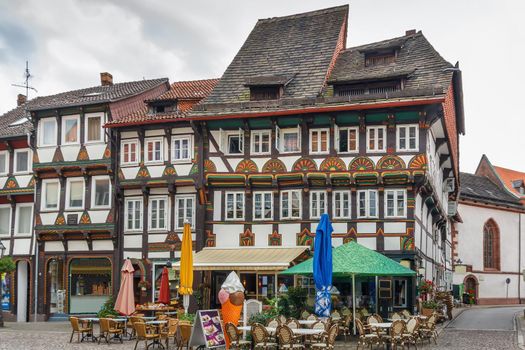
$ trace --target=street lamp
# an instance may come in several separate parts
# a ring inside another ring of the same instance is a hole
[[[3,257],[4,253],[4,252],[6,249],[6,248],[2,242],[1,240],[0,243],[0,258]]]

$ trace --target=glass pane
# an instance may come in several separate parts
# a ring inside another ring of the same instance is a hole
[[[265,133],[262,135],[262,139],[261,152],[268,152],[270,151],[269,147],[270,143],[270,137],[269,133]]]
[[[193,199],[191,198],[187,198],[186,201],[186,214],[185,219],[187,219],[191,224],[193,227]]]
[[[369,149],[371,150],[375,150],[375,129],[369,129]]]
[[[240,141],[239,136],[235,135],[230,135],[228,138],[229,145],[228,148],[230,154],[237,154],[241,153],[240,148]]]
[[[318,139],[318,133],[320,132],[315,131],[313,132],[312,133],[312,138],[311,142],[312,146],[312,152],[317,152],[319,151],[318,144],[319,140]]]
[[[284,152],[294,152],[299,150],[298,139],[298,134],[296,133],[284,133],[283,137],[283,141],[284,143],[283,148]]]
[[[135,143],[131,143],[133,144],[130,144],[130,156],[129,161],[132,162],[136,162],[137,150],[137,145]]]
[[[133,203],[132,201],[128,201],[127,206],[127,225],[128,229],[132,229],[136,227],[133,226],[134,221],[133,220],[133,213],[134,215],[133,206],[134,208]]]
[[[161,143],[160,141],[156,141],[154,142],[155,150],[155,156],[154,160],[160,160],[162,159],[161,154]]]
[[[255,210],[254,211],[255,218],[258,219],[262,218],[262,202],[261,200],[262,194],[257,193],[259,194],[255,194],[254,203]]]
[[[416,127],[410,127],[409,130],[409,145],[410,149],[416,149]]]
[[[9,226],[10,220],[10,208],[0,208],[0,235],[2,235],[9,234],[10,224]]]
[[[184,159],[189,159],[189,140],[187,139],[183,139],[182,142],[182,147],[181,158]]]
[[[227,194],[227,218],[232,219],[234,216],[234,195],[232,194]]]
[[[357,131],[354,129],[350,130],[349,131],[349,151],[355,151],[358,149],[357,140]]]
[[[159,220],[159,224],[158,228],[164,228],[166,227],[165,222],[166,217],[165,216],[165,209],[166,201],[164,200],[159,200],[159,216],[158,214]]]
[[[2,153],[1,155],[0,153],[0,173],[6,173],[7,171],[7,155],[6,153]]]
[[[42,140],[44,145],[52,145],[56,144],[55,136],[56,134],[56,125],[55,121],[47,120],[49,121],[44,121],[43,128],[42,133],[43,131],[43,136]]]
[[[284,217],[288,217],[289,215],[289,193],[287,192],[283,192],[281,195],[281,216]]]
[[[58,206],[58,183],[48,183],[44,186],[46,186],[45,207],[50,209],[57,208]]]
[[[243,218],[244,204],[244,194],[240,193],[239,193],[237,194],[236,195],[236,213],[235,217],[238,218]]]
[[[311,195],[311,210],[312,216],[318,216],[318,194],[314,192],[312,192]]]
[[[97,179],[99,180],[95,180],[95,206],[109,206],[109,200],[110,184],[109,179]]]
[[[265,195],[264,193],[264,206],[265,204],[264,211],[264,218],[269,219],[272,217],[272,197],[270,193],[266,193]]]
[[[387,216],[393,216],[395,215],[394,208],[394,193],[392,192],[387,192]]]
[[[405,216],[404,199],[404,192],[402,191],[398,191],[397,194],[397,216]]]
[[[70,181],[69,202],[69,206],[72,207],[82,207],[83,197],[83,181],[72,181],[71,183]]]
[[[181,159],[181,140],[174,140],[173,149],[174,155],[173,153],[173,158],[174,160],[178,160]]]
[[[101,118],[99,117],[92,117],[88,118],[88,125],[87,129],[88,129],[87,141],[99,141],[101,138]]]
[[[157,210],[158,206],[158,202],[157,200],[153,200],[151,203],[151,227],[153,228],[157,228],[158,226],[158,214]]]
[[[148,142],[147,145],[147,157],[148,161],[150,161],[154,160],[154,153],[153,155],[154,149],[154,143],[152,142]]]
[[[366,216],[366,192],[359,192],[359,215],[362,216]]]
[[[24,151],[22,152],[17,152],[16,155],[16,167],[15,171],[18,172],[24,172],[28,171],[28,161],[29,155],[28,151]]]
[[[135,222],[135,229],[139,229],[141,227],[142,219],[142,202],[140,201],[136,201],[134,202],[135,210],[135,214],[134,218]]]
[[[77,133],[78,129],[78,120],[76,119],[66,119],[65,122],[65,132],[64,139],[66,143],[78,142],[78,137]]]
[[[340,130],[339,135],[339,151],[341,152],[345,152],[349,151],[349,143],[348,145],[349,139],[348,134],[348,130]]]
[[[327,151],[328,149],[328,132],[326,131],[322,131],[320,140],[321,144],[320,150],[323,152]]]
[[[376,199],[377,193],[374,191],[370,191],[368,192],[369,196],[369,206],[370,204],[369,212],[370,216],[375,216],[377,215],[376,210],[376,203],[377,197]]]
[[[377,149],[380,150],[384,149],[383,148],[383,129],[378,129],[378,143],[377,143],[378,145]]]
[[[32,208],[30,207],[18,207],[19,212],[18,217],[18,229],[17,233],[22,234],[28,234],[31,232],[32,220]]]
[[[300,216],[300,192],[295,191],[293,192],[292,193],[292,217],[297,218],[301,217]]]
[[[325,211],[325,194],[326,193],[322,192],[320,193],[319,194],[320,199],[319,202],[319,211],[320,209],[319,215],[323,214]]]

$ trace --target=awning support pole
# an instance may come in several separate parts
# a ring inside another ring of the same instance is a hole
[[[353,331],[354,337],[356,334],[356,304],[355,285],[355,274],[352,274],[352,290],[353,308]]]

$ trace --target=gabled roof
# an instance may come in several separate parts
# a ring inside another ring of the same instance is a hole
[[[130,82],[118,83],[106,86],[96,86],[79,90],[75,90],[38,98],[30,107],[30,111],[34,111],[51,109],[78,106],[114,102],[134,96],[161,85],[169,82],[167,78],[161,78],[159,79],[143,80]]]
[[[188,81],[181,81],[175,82],[171,85],[169,90],[163,94],[156,98],[152,99],[152,101],[168,100],[187,99],[196,99],[200,100],[208,96],[217,84],[220,79],[215,78],[215,79],[194,80]]]
[[[483,176],[466,173],[460,173],[461,190],[460,191],[460,198],[470,200],[479,201],[491,204],[514,207],[519,207],[523,208],[519,200],[501,188],[486,176]]]
[[[345,31],[348,12],[348,5],[282,17],[277,17],[259,20],[213,91],[201,104],[212,104],[245,102],[250,100],[249,88],[245,85],[247,80],[267,76],[294,76],[284,91],[283,98],[310,98],[319,96],[325,83],[333,57],[337,49],[342,35],[346,35]]]
[[[366,81],[401,77],[405,77],[404,90],[434,89],[446,92],[451,83],[453,73],[451,69],[453,65],[443,59],[427,40],[422,33],[414,34],[350,48],[341,52],[328,83],[340,83]],[[397,55],[393,63],[369,66],[365,66],[365,58],[367,54],[377,51],[382,51],[388,49],[397,50]]]
[[[7,138],[19,136],[25,136],[29,132],[33,130],[33,124],[29,121],[28,117],[29,113],[25,110],[35,103],[36,99],[33,99],[11,110],[0,116],[0,138]]]
[[[525,182],[525,173],[518,171],[497,166],[493,166],[495,171],[507,189],[518,197],[525,198],[525,195],[520,193],[517,189],[513,187],[513,181],[520,180]]]

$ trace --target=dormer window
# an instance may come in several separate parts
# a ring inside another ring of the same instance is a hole
[[[164,113],[165,111],[165,106],[155,106],[154,109],[155,109],[155,113]]]
[[[403,85],[401,80],[390,80],[388,81],[372,82],[366,83],[362,83],[344,84],[334,85],[334,92],[335,96],[349,96],[372,95],[378,95],[401,90],[403,89]]]
[[[397,50],[387,50],[389,51],[385,51],[373,52],[365,53],[365,66],[368,67],[383,65],[386,65],[394,62],[396,58],[397,54]]]
[[[275,100],[280,99],[284,92],[285,87],[293,80],[294,75],[272,75],[270,76],[257,76],[248,78],[245,83],[245,86],[249,87],[250,91],[250,100],[252,101]]]
[[[280,98],[281,96],[281,92],[282,88],[279,86],[271,86],[263,87],[257,86],[254,86],[250,87],[250,100],[252,101],[271,100],[276,100]]]

